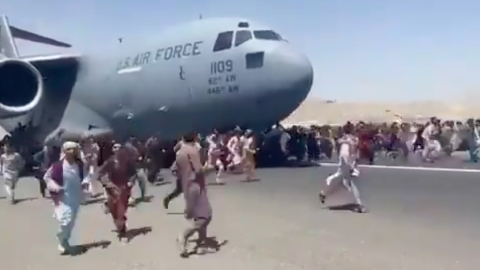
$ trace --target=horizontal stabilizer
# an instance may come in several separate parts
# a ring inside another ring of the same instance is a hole
[[[12,26],[9,23],[7,16],[0,16],[0,54],[10,58],[18,58],[19,54],[17,48],[14,38],[17,38],[33,42],[49,45],[60,47],[69,48],[71,47],[71,45],[54,39],[50,38]]]
[[[10,30],[13,37],[16,38],[33,42],[49,45],[60,47],[68,48],[72,47],[71,45],[54,39],[43,36],[12,26],[10,26]]]

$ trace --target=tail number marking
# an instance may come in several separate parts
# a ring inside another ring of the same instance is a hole
[[[214,94],[235,93],[239,92],[239,87],[236,82],[237,75],[233,73],[234,67],[233,60],[228,59],[228,60],[215,61],[210,64],[210,76],[208,79],[209,88],[208,90],[208,94]]]
[[[223,74],[223,73],[227,72],[232,72],[233,70],[233,61],[231,60],[223,60],[221,61],[216,61],[211,63],[210,67],[210,71],[211,75]]]

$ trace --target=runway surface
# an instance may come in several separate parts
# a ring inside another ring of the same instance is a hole
[[[75,257],[61,257],[57,255],[55,238],[56,224],[52,216],[51,202],[43,199],[27,200],[13,206],[0,199],[0,210],[2,214],[1,247],[0,257],[4,269],[40,270],[71,269],[95,269],[112,270],[135,269],[227,269],[231,270],[260,269],[265,270],[276,269],[369,270],[373,269],[440,270],[477,269],[480,264],[480,234],[478,230],[480,205],[480,178],[478,173],[397,170],[374,168],[362,168],[359,184],[364,200],[371,212],[366,214],[327,210],[319,203],[317,196],[322,180],[336,169],[332,167],[290,169],[264,169],[257,171],[261,181],[253,183],[242,183],[239,176],[231,176],[226,186],[210,186],[209,190],[214,211],[214,217],[209,234],[228,242],[218,253],[180,259],[174,239],[186,224],[182,216],[168,213],[178,213],[184,211],[181,197],[173,201],[170,210],[164,210],[161,204],[162,198],[173,186],[150,187],[149,193],[154,196],[152,203],[142,204],[130,211],[129,224],[131,228],[152,227],[152,233],[139,236],[126,245],[117,243],[110,217],[103,214],[98,204],[84,206],[80,213],[73,243],[84,244],[102,241],[112,241],[107,248],[93,248],[85,254]],[[37,197],[37,183],[31,179],[23,179],[18,185],[18,199]],[[328,204],[335,205],[348,202],[350,194],[339,192]]]
[[[450,156],[440,155],[440,157],[432,163],[424,162],[421,157],[421,153],[411,153],[406,161],[400,157],[396,159],[387,158],[382,154],[378,153],[376,156],[375,163],[376,165],[393,166],[423,167],[432,168],[441,168],[462,169],[479,170],[480,173],[480,163],[475,163],[470,161],[469,157],[467,152],[455,152]],[[322,160],[322,163],[335,163],[339,160],[335,157],[330,160]]]

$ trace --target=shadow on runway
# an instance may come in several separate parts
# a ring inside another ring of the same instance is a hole
[[[187,258],[193,255],[199,255],[201,256],[209,254],[213,254],[219,252],[223,246],[227,245],[229,242],[228,240],[224,240],[220,242],[218,241],[216,237],[207,237],[206,241],[204,243],[198,244],[198,242],[194,249],[186,254],[182,254],[181,257],[183,258]],[[191,240],[188,242],[192,242],[196,243],[198,241],[196,240]]]
[[[102,197],[97,197],[95,198],[91,198],[86,200],[83,204],[84,206],[96,204],[104,202],[106,200]]]
[[[243,179],[245,180],[240,180],[241,183],[254,183],[262,181],[258,178],[254,178],[256,179],[249,179],[251,180]]]
[[[144,203],[151,203],[153,201],[154,197],[153,195],[148,195],[150,196],[146,196],[143,198],[136,198],[134,203],[133,203],[132,207],[135,207]]]
[[[37,197],[27,197],[29,198],[25,198],[15,199],[15,204],[19,204],[24,202],[37,200],[39,198]]]
[[[128,241],[129,242],[141,235],[146,235],[152,232],[153,230],[151,226],[147,226],[143,227],[131,229],[128,229],[126,233]]]
[[[165,180],[161,180],[163,181],[156,181],[152,183],[152,187],[153,186],[157,187],[166,185],[171,184],[171,181]]]
[[[99,241],[96,241],[91,243],[83,244],[72,247],[74,251],[70,254],[69,255],[73,256],[77,256],[82,255],[93,249],[98,249],[96,248],[104,249],[108,248],[111,244],[111,241],[103,240]]]
[[[167,215],[184,215],[184,213],[182,212],[167,212]]]
[[[347,211],[357,213],[359,213],[358,209],[358,205],[352,203],[348,203],[348,204],[337,205],[333,206],[328,206],[324,208],[333,211]]]

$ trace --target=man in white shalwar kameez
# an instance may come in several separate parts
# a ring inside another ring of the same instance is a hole
[[[433,159],[440,153],[441,149],[441,144],[439,140],[438,141],[439,129],[438,124],[439,122],[437,118],[433,117],[432,117],[429,124],[426,126],[422,134],[425,143],[424,148],[422,155],[424,160],[428,162],[433,162]]]
[[[356,140],[352,135],[348,134],[339,139],[339,163],[337,172],[330,176],[326,180],[326,188],[320,192],[319,196],[322,203],[325,203],[326,197],[334,192],[337,187],[341,184],[350,192],[353,194],[355,202],[355,210],[360,213],[365,213],[366,209],[363,205],[361,201],[358,189],[355,183],[355,179],[360,175],[356,167],[356,162],[357,154],[355,150],[356,148],[355,144]]]
[[[93,183],[96,179],[97,181],[98,161],[100,149],[97,143],[95,142],[93,137],[90,136],[84,139],[84,143],[82,149],[83,156],[82,157],[84,164],[87,166],[90,177],[91,177],[88,192],[91,196],[97,195]]]
[[[4,153],[0,157],[0,173],[3,177],[5,189],[9,201],[12,205],[16,202],[15,197],[15,190],[17,183],[19,179],[19,175],[25,164],[24,160],[19,153],[15,151],[13,147],[7,143],[4,147]]]
[[[221,140],[220,134],[216,130],[206,138],[208,146],[207,159],[204,166],[207,171],[215,170],[216,166],[218,169],[216,176],[216,184],[222,184],[224,183],[221,177],[225,169],[222,162],[220,158],[223,146]]]
[[[59,161],[53,164],[47,171],[44,178],[54,204],[54,215],[59,223],[59,232],[57,233],[58,245],[58,249],[62,255],[74,254],[77,251],[72,249],[69,242],[73,229],[75,225],[79,209],[82,201],[83,191],[89,187],[88,169],[84,165],[80,156],[80,147],[78,143],[72,142],[65,142],[62,147],[62,155]]]
[[[235,169],[241,164],[242,160],[242,155],[241,157],[243,146],[242,148],[241,142],[242,144],[241,137],[242,131],[238,128],[234,130],[234,132],[233,136],[229,139],[227,143],[227,147],[229,151],[229,155],[228,160],[230,163],[227,167],[232,170]]]

